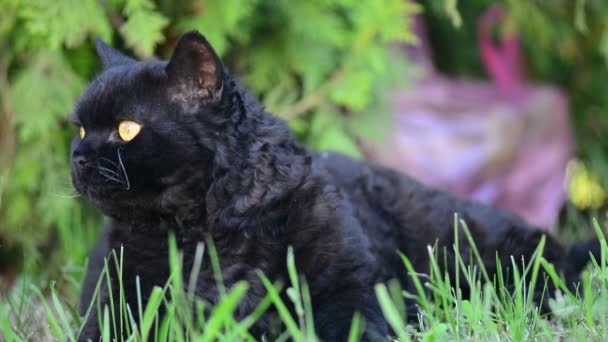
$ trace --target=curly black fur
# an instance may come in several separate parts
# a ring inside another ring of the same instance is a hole
[[[373,292],[373,284],[397,277],[405,288],[412,290],[411,282],[396,251],[405,252],[419,272],[428,272],[427,245],[445,246],[449,258],[454,241],[453,215],[456,211],[468,224],[491,274],[495,269],[495,257],[497,250],[505,267],[510,265],[510,255],[517,260],[530,257],[543,235],[517,217],[502,211],[464,201],[422,185],[405,176],[384,168],[336,154],[312,154],[298,144],[282,120],[266,112],[224,68],[205,38],[195,31],[182,36],[169,62],[156,61],[136,62],[98,41],[98,50],[105,69],[88,87],[76,106],[74,121],[87,130],[84,140],[77,136],[72,143],[72,175],[75,188],[110,219],[107,229],[99,241],[91,258],[82,294],[81,312],[90,304],[97,278],[110,251],[124,248],[123,282],[126,299],[131,308],[137,307],[135,277],[139,275],[144,302],[153,286],[163,286],[169,276],[167,236],[172,230],[184,255],[184,273],[187,277],[192,266],[196,245],[210,236],[215,242],[225,283],[229,287],[239,280],[246,280],[251,288],[236,312],[237,318],[244,317],[259,303],[266,292],[255,270],[261,270],[272,280],[287,279],[286,256],[288,246],[293,246],[297,268],[306,278],[310,287],[317,332],[326,341],[345,341],[353,313],[358,310],[366,319],[368,340],[388,335],[389,331]],[[571,267],[561,246],[549,236],[544,256],[573,279],[587,258],[579,258]],[[206,256],[195,292],[209,302],[216,302],[219,294]],[[116,126],[121,120],[132,120],[143,125],[140,134],[129,143],[117,137]],[[100,335],[96,310],[92,310],[79,340],[98,340]],[[269,330],[269,318],[258,321],[253,333],[259,335]],[[461,254],[468,257],[469,245],[461,233]],[[108,288],[101,286],[101,302],[108,304]],[[116,271],[111,267],[111,287],[117,287]],[[577,252],[584,256],[587,249]]]

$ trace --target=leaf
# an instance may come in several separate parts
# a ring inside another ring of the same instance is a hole
[[[450,339],[450,337],[448,333],[448,325],[444,323],[439,323],[434,325],[433,325],[430,330],[422,335],[424,336],[422,340],[426,342],[445,341]]]
[[[601,40],[599,45],[599,49],[602,55],[604,56],[605,62],[606,67],[608,67],[608,25],[607,25],[601,35]]]
[[[338,104],[346,106],[353,110],[357,111],[362,110],[370,104],[371,100],[370,96],[373,79],[373,75],[369,72],[361,69],[356,70],[349,70],[343,79],[334,86],[331,89],[329,96],[332,101]]]
[[[179,22],[178,27],[182,30],[190,30],[195,29],[203,33],[206,37],[213,45],[215,51],[221,56],[227,52],[229,45],[228,39],[233,38],[238,38],[242,41],[247,39],[248,30],[243,30],[242,23],[246,18],[252,15],[259,0],[248,1],[236,0],[224,0],[222,1],[195,1],[193,10],[196,14],[185,18]]]
[[[341,152],[355,158],[362,158],[362,155],[358,147],[351,136],[348,135],[344,129],[334,125],[335,126],[330,126],[325,129],[320,136],[316,147],[322,151],[331,150]]]
[[[28,66],[19,73],[11,90],[11,100],[15,111],[14,120],[19,138],[26,141],[55,134],[57,127],[57,119],[61,117],[65,118],[71,110],[74,103],[84,87],[84,81],[75,75],[61,53],[57,51],[43,51],[34,56]]]
[[[93,0],[84,0],[80,1],[72,0],[61,0],[51,1],[50,0],[30,2],[26,5],[20,7],[20,17],[24,19],[26,29],[31,35],[40,37],[47,42],[52,49],[56,49],[60,47],[64,44],[69,47],[74,47],[82,43],[89,33],[95,36],[99,36],[108,41],[111,37],[111,27],[103,9],[99,1]]]
[[[141,57],[149,57],[153,55],[156,44],[164,41],[164,36],[162,30],[168,25],[169,21],[164,15],[149,9],[134,9],[126,12],[130,13],[126,22],[120,29],[125,38],[127,45],[135,50]]]
[[[0,8],[2,8],[2,11],[0,11],[0,41],[7,41],[8,37],[16,25],[18,17],[17,13],[20,5],[23,5],[16,1],[0,1]]]

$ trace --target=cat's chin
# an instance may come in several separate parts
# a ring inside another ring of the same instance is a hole
[[[123,222],[127,222],[156,221],[155,217],[161,216],[160,203],[161,196],[158,189],[154,188],[147,191],[139,191],[137,187],[132,186],[128,188],[120,184],[101,184],[93,182],[89,179],[88,183],[80,183],[81,178],[73,178],[73,185],[80,195],[84,198],[93,206],[105,215],[119,220]]]
[[[153,202],[153,199],[142,201],[142,196],[134,193],[133,189],[127,189],[123,186],[105,185],[101,186],[83,185],[75,184],[77,191],[95,207],[106,215],[113,216],[121,214],[126,211],[143,210],[144,208],[138,208]]]
[[[72,182],[75,189],[83,196],[91,200],[105,200],[103,199],[112,200],[118,198],[131,190],[130,185],[126,183],[110,181],[89,170],[80,171],[80,172],[72,170]]]
[[[156,202],[153,198],[147,199],[143,199],[140,197],[130,196],[124,193],[120,195],[115,193],[113,194],[107,194],[103,195],[97,194],[93,196],[87,196],[87,198],[91,204],[105,215],[126,223],[135,222],[141,222],[154,221],[153,218],[159,216],[154,204]]]
[[[129,192],[124,186],[105,185],[101,186],[82,184],[74,181],[74,185],[79,194],[80,194],[91,201],[95,202],[98,201],[114,201],[123,197]]]

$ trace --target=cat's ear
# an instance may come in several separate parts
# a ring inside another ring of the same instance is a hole
[[[166,68],[169,85],[169,95],[172,100],[184,102],[190,106],[201,104],[211,104],[219,102],[223,88],[223,84],[222,79],[224,70],[221,61],[213,49],[204,36],[194,30],[183,35],[178,42],[173,52],[173,54]]]
[[[95,42],[96,48],[97,53],[102,63],[104,70],[115,66],[128,64],[136,62],[135,60],[129,57],[124,55],[120,52],[109,46],[98,37]]]

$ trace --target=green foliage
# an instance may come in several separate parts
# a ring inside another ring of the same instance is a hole
[[[147,57],[152,55],[156,45],[164,40],[162,29],[166,27],[169,22],[165,16],[155,11],[155,5],[146,0],[127,0],[123,10],[124,15],[128,18],[124,25],[120,27],[120,31],[123,35],[127,45],[138,53],[138,55]]]
[[[399,0],[374,1],[332,0],[295,1],[273,0],[194,0],[190,1],[148,0],[40,0],[34,1],[0,0],[0,47],[4,53],[0,56],[0,143],[0,173],[3,177],[3,205],[0,211],[0,249],[17,245],[27,255],[51,241],[61,222],[82,222],[93,225],[99,222],[98,216],[75,200],[69,176],[69,142],[75,131],[66,121],[80,92],[100,69],[93,47],[93,38],[98,36],[138,58],[169,57],[174,43],[185,30],[197,29],[205,34],[230,67],[263,101],[267,108],[288,119],[302,141],[315,148],[336,149],[356,156],[360,154],[352,136],[366,131],[367,125],[355,124],[359,118],[368,117],[376,121],[382,120],[382,93],[398,70],[398,63],[389,63],[389,44],[415,40],[407,28],[409,17],[418,7]]]

